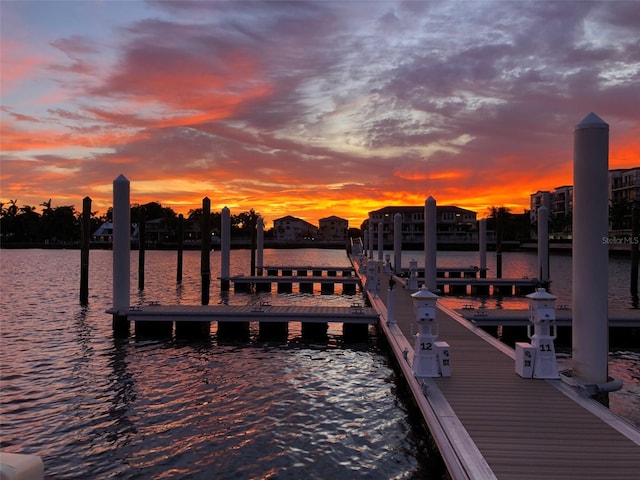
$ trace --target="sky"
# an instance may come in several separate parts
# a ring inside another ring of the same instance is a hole
[[[53,207],[73,205],[81,211],[84,196],[92,198],[92,209],[102,215],[112,204],[112,181],[122,173],[131,183],[131,202],[141,204],[154,201],[185,215],[209,197],[214,213],[227,205],[233,215],[253,209],[264,217],[268,229],[276,219],[290,214],[316,224],[318,219],[337,214],[357,228],[370,211],[393,205],[421,205],[432,195],[439,205],[458,205],[486,217],[490,206],[505,206],[518,214],[529,208],[529,194],[573,183],[573,127],[592,111],[610,125],[609,169],[640,166],[640,1],[339,1],[58,1],[0,0],[1,113],[0,134],[0,201],[37,207],[50,199]]]

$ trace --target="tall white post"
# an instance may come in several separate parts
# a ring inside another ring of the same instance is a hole
[[[375,294],[378,285],[377,266],[375,262],[370,259],[367,264],[366,283],[366,289],[373,294],[374,298],[376,296]]]
[[[572,313],[573,317],[572,334],[572,377],[582,384],[595,384],[607,382],[608,376],[608,247],[603,239],[608,238],[608,163],[609,125],[593,113],[589,113],[574,129],[573,219],[573,246],[572,267],[573,289]]]
[[[130,251],[131,233],[130,210],[130,182],[124,175],[120,175],[113,182],[113,242],[112,246],[113,250],[113,308],[117,315],[119,311],[128,311],[130,306]]]
[[[389,288],[387,291],[387,324],[389,325],[397,323],[395,316],[395,292],[393,288]]]
[[[230,212],[229,208],[225,206],[221,212],[221,291],[228,291],[230,284]]]
[[[262,276],[264,264],[263,256],[264,258],[264,220],[260,215],[257,220],[257,250],[256,259],[258,275]]]
[[[480,275],[483,279],[486,277],[487,253],[487,227],[486,218],[484,218],[479,220],[479,243],[480,265]]]
[[[549,209],[544,205],[538,208],[537,216],[538,256],[538,278],[544,285],[548,285],[549,281],[549,225],[548,221],[549,217]]]
[[[411,290],[417,290],[419,287],[418,282],[417,265],[417,261],[413,258],[409,263],[409,279],[405,287]]]
[[[365,229],[363,233],[363,250],[362,254],[366,257],[367,257],[367,253],[369,249],[369,229]]]
[[[381,261],[383,260],[383,247],[384,249],[383,240],[383,222],[379,222],[378,224],[377,237],[377,246],[378,260]]]
[[[369,217],[369,226],[368,230],[369,242],[369,248],[368,257],[369,259],[373,259],[373,255],[374,233],[374,228],[373,224],[372,219],[373,218]]]
[[[437,211],[436,200],[431,196],[425,201],[424,220],[424,233],[425,277],[425,284],[428,289],[434,293],[437,289],[437,268],[436,264],[437,250]]]
[[[399,212],[394,215],[394,230],[393,228],[394,236],[394,272],[399,276],[402,272],[402,263],[401,259],[402,251],[402,216]]]

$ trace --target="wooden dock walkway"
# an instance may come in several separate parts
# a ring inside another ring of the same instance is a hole
[[[356,304],[350,307],[322,306],[274,306],[266,304],[241,306],[225,305],[168,305],[152,304],[143,306],[132,307],[126,312],[118,311],[118,315],[123,316],[132,321],[173,321],[177,322],[186,321],[212,322],[216,321],[235,322],[296,322],[315,323],[334,322],[339,323],[372,324],[377,323],[379,317],[375,309]],[[117,313],[108,309],[107,313]]]
[[[417,329],[413,308],[412,292],[403,288],[404,279],[396,278],[395,303],[396,324],[387,325],[386,309],[388,276],[382,273],[376,294],[368,294],[372,304],[381,315],[381,324],[450,473],[452,479],[609,479],[638,479],[640,474],[640,430],[592,399],[580,395],[578,391],[562,380],[523,379],[515,373],[515,354],[513,350],[464,319],[454,311],[439,304],[437,311],[439,340],[450,343],[452,376],[446,377],[415,379],[412,369],[414,333]]]

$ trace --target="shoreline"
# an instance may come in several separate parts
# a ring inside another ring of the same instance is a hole
[[[305,241],[295,242],[265,241],[264,248],[269,249],[303,249],[307,248],[326,249],[347,249],[347,241]],[[1,242],[0,250],[21,249],[81,249],[79,242],[67,243],[23,242]],[[472,243],[438,243],[437,251],[479,251],[479,245]],[[502,252],[537,252],[537,243],[530,241],[524,241],[518,244],[512,243],[503,246]],[[609,244],[609,256],[632,256],[632,244]],[[572,254],[572,247],[570,242],[555,243],[551,242],[548,251],[559,254]],[[145,250],[155,250],[178,251],[177,244],[164,244],[162,245],[147,245]],[[242,239],[231,241],[230,249],[250,249],[250,241]],[[411,243],[402,245],[404,251],[423,251],[423,244]],[[111,244],[92,244],[89,250],[111,250]],[[200,250],[200,245],[183,245],[183,250]],[[495,252],[495,245],[488,245],[487,252]],[[385,245],[384,250],[393,251],[393,245]],[[213,245],[211,250],[220,250],[220,245]],[[139,250],[136,245],[132,245],[131,251]]]

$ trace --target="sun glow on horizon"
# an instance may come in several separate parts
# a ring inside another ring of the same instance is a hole
[[[2,57],[0,124],[0,201],[32,206],[52,199],[52,206],[81,206],[83,197],[93,198],[92,210],[103,215],[112,204],[112,179],[123,173],[131,182],[131,203],[158,202],[184,215],[200,207],[205,196],[218,211],[225,205],[239,213],[253,209],[270,221],[290,214],[316,224],[320,218],[336,215],[358,228],[371,211],[394,205],[421,205],[432,195],[439,205],[456,205],[484,216],[490,206],[506,206],[517,214],[529,208],[529,195],[572,183],[572,128],[591,109],[610,124],[610,169],[638,166],[640,122],[630,98],[640,98],[636,53],[640,19],[626,2],[593,2],[585,9],[551,9],[534,1],[524,18],[517,4],[430,2],[301,2],[293,9],[279,2],[104,2],[99,15],[75,2],[22,2],[0,2]],[[606,61],[599,70],[575,59],[592,58],[594,45]],[[558,20],[589,27],[558,37]],[[522,30],[538,32],[538,42],[520,42]],[[57,21],[49,21],[54,7]]]

